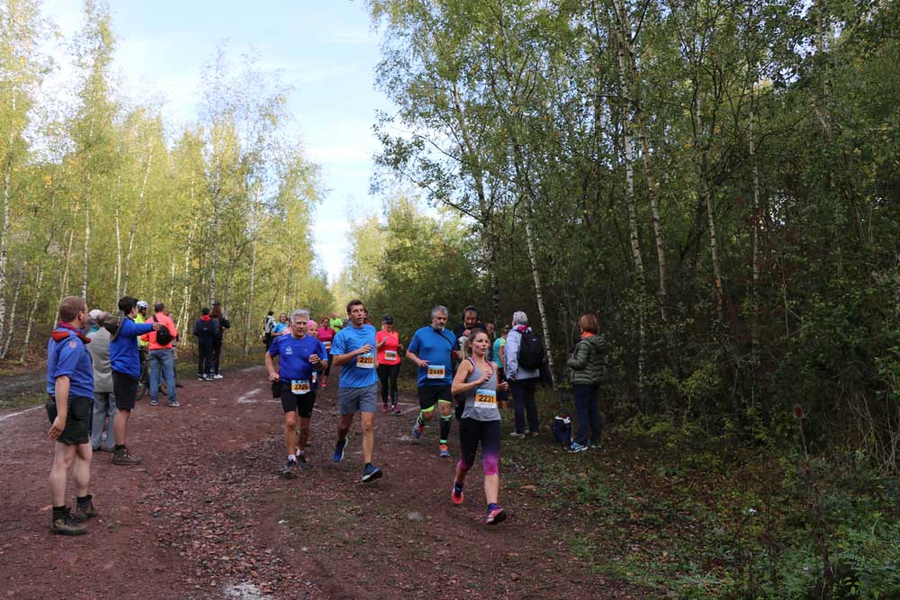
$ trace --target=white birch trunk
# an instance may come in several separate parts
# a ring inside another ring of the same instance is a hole
[[[16,332],[15,321],[18,301],[23,283],[24,279],[24,275],[20,270],[19,274],[14,292],[9,315],[9,325],[5,339],[3,343],[2,351],[0,351],[0,359],[4,359],[7,355],[15,330]]]
[[[58,300],[60,300],[67,295],[67,290],[69,283],[69,273],[71,261],[71,255],[74,237],[74,227],[70,232],[69,239],[67,245],[67,249],[63,258],[64,266],[63,274],[61,280]],[[57,323],[59,319],[58,307],[57,307],[53,321],[53,326]]]
[[[121,173],[117,174],[116,197],[116,204],[114,217],[116,244],[116,292],[115,299],[118,301],[122,296],[122,269],[123,265],[122,254],[121,224],[120,211],[120,199],[121,201],[120,191]]]
[[[36,314],[41,296],[44,274],[44,266],[42,262],[39,266],[36,280],[34,293],[29,313],[24,339],[22,343],[22,351],[20,357],[20,362],[24,362],[26,357],[27,351],[29,344]],[[55,325],[56,319],[53,320]]]
[[[549,324],[543,299],[541,281],[537,263],[531,224],[531,201],[529,198],[525,213],[525,223],[526,239],[529,259],[532,270],[533,281],[535,288],[537,304],[542,326],[545,347],[551,379],[551,385],[555,388],[554,366],[551,345]]]
[[[4,166],[3,202],[2,223],[0,227],[0,339],[3,339],[5,322],[6,304],[6,290],[8,278],[7,268],[8,262],[10,227],[10,215],[12,156],[13,143],[15,139],[14,128],[10,126],[7,144],[7,155]],[[16,105],[16,95],[13,91],[12,98],[12,111],[15,115]]]
[[[149,151],[148,160],[139,194],[135,217],[132,224],[129,234],[129,239],[127,253],[125,258],[124,275],[122,294],[127,296],[127,290],[129,282],[131,261],[133,252],[134,242],[137,228],[140,222],[142,215],[146,189],[153,158],[153,146],[151,145]]]
[[[243,346],[245,355],[249,354],[250,346],[250,335],[252,324],[252,315],[254,302],[255,288],[255,279],[257,255],[257,242],[255,239],[252,246],[251,268],[249,286],[249,300],[248,304]]]

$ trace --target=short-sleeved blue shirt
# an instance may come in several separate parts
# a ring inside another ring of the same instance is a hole
[[[368,387],[377,383],[377,375],[375,365],[376,328],[371,325],[365,324],[358,328],[351,325],[340,330],[334,338],[331,350],[332,355],[340,355],[352,352],[367,344],[371,345],[372,351],[367,355],[358,356],[348,363],[342,365],[339,384],[341,388],[357,388]],[[365,367],[371,363],[371,368]]]
[[[312,373],[318,369],[308,361],[312,353],[318,355],[320,359],[327,360],[327,354],[323,344],[316,339],[307,335],[301,338],[296,338],[291,334],[285,334],[275,338],[268,351],[271,356],[279,358],[279,376],[282,381],[299,380],[311,380]]]
[[[445,329],[438,332],[431,326],[425,326],[416,331],[407,349],[416,354],[420,359],[428,361],[430,369],[439,366],[444,366],[444,378],[429,378],[427,368],[418,367],[418,387],[429,386],[451,385],[453,377],[452,366],[452,350],[458,350],[458,342],[452,332]]]
[[[69,338],[58,342],[51,338],[48,343],[47,382],[47,394],[55,396],[56,377],[68,376],[70,380],[70,386],[69,397],[82,397],[93,398],[94,390],[92,363],[88,350],[77,334],[70,330],[60,327],[56,331],[69,332]]]

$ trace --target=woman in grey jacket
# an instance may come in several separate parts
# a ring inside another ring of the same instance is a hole
[[[567,449],[570,452],[582,452],[591,447],[599,447],[601,432],[601,421],[598,406],[598,390],[601,382],[604,363],[601,337],[598,333],[600,325],[594,313],[586,313],[579,320],[581,338],[576,345],[572,355],[565,366],[571,371],[578,428],[576,437]]]

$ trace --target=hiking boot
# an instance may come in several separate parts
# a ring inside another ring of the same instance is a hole
[[[417,440],[420,439],[424,430],[424,424],[419,424],[417,420],[412,429],[412,434],[413,438]]]
[[[87,501],[83,503],[76,501],[76,508],[71,514],[71,519],[77,523],[82,523],[98,515],[99,513],[92,502],[92,495],[87,495]]]
[[[302,469],[307,469],[311,466],[304,453],[298,450],[295,454],[297,465]]]
[[[169,401],[167,404],[168,406],[173,408],[177,408],[181,406],[177,401]]]
[[[485,521],[486,525],[498,524],[506,519],[506,513],[501,507],[497,506],[496,507],[488,511]]]
[[[348,441],[347,437],[340,439],[336,443],[332,461],[337,462],[341,462],[344,457],[344,452]]]
[[[397,415],[399,416],[403,413],[397,404],[393,404],[391,408],[391,410],[392,414]]]
[[[383,473],[382,470],[370,463],[367,463],[363,469],[362,482],[365,483],[372,481],[381,477]]]
[[[440,444],[439,447],[439,456],[442,458],[450,458],[450,453],[447,444]]]
[[[517,438],[524,438],[525,436],[525,434],[524,433],[516,432],[515,431],[510,433],[510,437]]]
[[[454,505],[461,505],[464,500],[464,492],[462,487],[454,483],[451,493],[451,499]]]
[[[54,514],[51,527],[51,532],[63,535],[75,536],[87,533],[87,529],[85,525],[78,523],[73,520],[68,508],[61,514]]]
[[[135,455],[131,454],[128,448],[114,451],[111,463],[118,465],[136,465],[141,464],[142,460],[141,458]]]
[[[580,444],[574,440],[566,449],[567,452],[572,453],[577,453],[584,452],[588,450],[588,446]]]
[[[282,469],[281,473],[282,477],[289,479],[295,477],[297,468],[297,460],[287,460],[285,464]]]

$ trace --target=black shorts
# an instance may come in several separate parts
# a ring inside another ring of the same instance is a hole
[[[447,402],[451,402],[451,386],[447,385],[438,385],[436,386],[420,386],[418,389],[418,397],[421,410],[426,410],[436,405],[439,400],[443,400]]]
[[[309,393],[301,395],[294,394],[291,390],[289,385],[281,385],[281,400],[284,412],[287,413],[296,411],[301,418],[310,418],[312,413],[316,397],[316,392],[312,391]]]
[[[75,396],[69,398],[67,417],[64,430],[56,441],[68,445],[76,445],[89,443],[93,398]],[[57,409],[54,402],[49,402],[46,407],[51,425],[55,420],[57,413]]]
[[[116,400],[116,405],[118,410],[133,410],[136,400],[139,380],[128,374],[112,371],[114,393]]]

